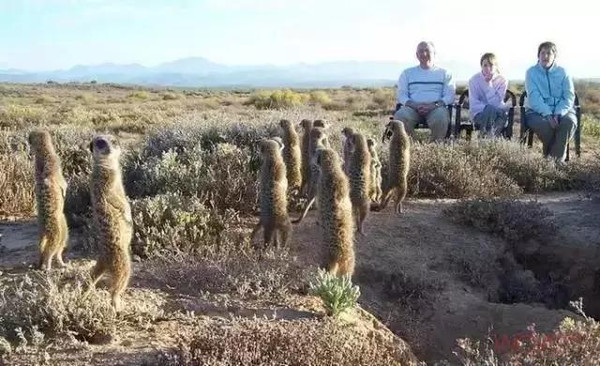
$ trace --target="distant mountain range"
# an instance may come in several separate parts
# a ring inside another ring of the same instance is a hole
[[[230,66],[215,63],[200,57],[181,59],[151,67],[135,64],[122,64],[107,63],[96,65],[78,65],[66,70],[31,72],[14,69],[0,70],[0,82],[31,83],[44,83],[50,80],[57,82],[89,82],[94,80],[99,83],[112,83],[151,86],[193,87],[337,87],[345,85],[360,86],[391,86],[395,84],[401,72],[404,68],[416,65],[416,60],[408,62],[374,61],[348,61],[307,64],[302,63],[286,66],[262,65],[240,66]],[[465,81],[478,70],[471,65],[455,62],[442,65],[452,72],[457,81]]]
[[[377,61],[360,62],[356,61],[332,62],[313,64],[296,64],[288,66],[259,65],[247,66],[230,66],[215,63],[201,57],[192,57],[164,63],[154,67],[148,67],[137,64],[122,64],[107,63],[96,65],[78,65],[66,70],[38,72],[30,72],[14,69],[0,70],[0,82],[31,83],[44,83],[50,80],[57,82],[89,82],[93,80],[99,83],[113,83],[152,86],[197,87],[339,87],[344,85],[363,86],[373,86],[394,85],[401,71],[406,67],[415,65],[408,63]]]

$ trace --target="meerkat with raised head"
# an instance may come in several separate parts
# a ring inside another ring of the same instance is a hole
[[[260,217],[259,221],[254,228],[250,236],[251,243],[258,231],[262,226],[264,234],[264,247],[274,242],[276,247],[279,247],[281,238],[281,243],[284,247],[289,239],[292,227],[289,217],[288,210],[287,192],[288,186],[286,174],[286,167],[283,159],[282,152],[284,145],[279,141],[272,139],[264,139],[259,142],[259,149],[261,158],[260,183]]]
[[[311,170],[310,165],[309,149],[310,143],[310,132],[313,127],[313,121],[307,119],[303,119],[300,124],[303,130],[302,142],[301,146],[302,166],[302,181],[300,190],[301,194],[305,194],[310,180],[310,174]]]
[[[325,129],[328,129],[329,127],[329,122],[328,124],[325,120],[319,119],[315,120],[314,119],[313,127],[317,127]]]
[[[382,203],[376,210],[381,210],[386,207],[390,199],[394,196],[396,213],[403,213],[403,201],[406,196],[408,188],[408,177],[410,161],[410,140],[403,122],[398,120],[392,120],[386,126],[384,134],[382,138],[383,143],[386,139],[390,139],[389,150],[389,157],[388,176],[386,188],[382,196]]]
[[[63,175],[61,161],[55,150],[50,133],[46,130],[38,129],[29,133],[28,139],[35,162],[34,168],[35,188],[39,234],[39,241],[40,257],[37,268],[44,270],[51,270],[52,259],[56,258],[59,267],[65,266],[62,256],[68,240],[68,227],[64,210],[67,183]]]
[[[292,123],[289,120],[283,119],[280,122],[280,126],[283,132],[283,157],[286,167],[288,187],[293,190],[299,190],[302,184],[302,155],[299,137]]]
[[[354,241],[355,224],[352,215],[352,204],[350,198],[348,178],[342,170],[340,160],[336,152],[329,148],[319,149],[315,159],[320,171],[318,185],[319,217],[323,233],[324,243],[327,247],[328,253],[326,260],[322,264],[330,273],[340,276],[344,275],[353,276],[355,264]]]
[[[92,207],[93,229],[99,252],[97,262],[91,273],[91,282],[86,294],[93,289],[98,281],[106,274],[111,276],[110,292],[112,306],[118,312],[121,308],[121,296],[127,287],[131,274],[131,266],[130,245],[133,233],[133,226],[131,210],[123,185],[120,164],[121,148],[117,139],[110,135],[96,135],[90,143],[90,149],[93,155],[93,169],[91,175],[90,191]]]
[[[373,138],[367,138],[367,144],[371,158],[371,181],[369,195],[373,202],[379,202],[381,198],[382,194],[382,187],[381,189],[382,182],[381,169],[382,165],[379,159],[377,151],[376,142]]]
[[[349,148],[351,153],[348,171],[348,176],[350,187],[350,195],[356,222],[357,229],[360,234],[364,234],[363,225],[370,209],[370,204],[369,191],[371,184],[371,157],[365,136],[360,133],[354,133],[349,138]]]
[[[350,158],[351,158],[350,143],[349,139],[355,132],[353,128],[349,127],[344,127],[341,132],[345,139],[343,147],[343,168],[344,172],[348,175],[349,174]]]
[[[317,188],[319,176],[319,169],[315,162],[315,158],[317,150],[323,148],[330,148],[330,144],[327,136],[322,127],[313,127],[310,133],[309,150],[310,174],[310,181],[308,182],[307,193],[307,203],[300,217],[292,222],[295,224],[300,223],[307,214],[309,210],[315,202],[317,193]]]

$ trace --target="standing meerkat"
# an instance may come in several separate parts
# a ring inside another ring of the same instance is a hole
[[[300,124],[303,130],[302,142],[301,146],[302,164],[302,181],[300,190],[301,194],[305,194],[310,180],[310,161],[309,154],[310,136],[310,132],[313,126],[313,122],[307,119],[303,119]]]
[[[393,194],[395,202],[395,213],[403,213],[403,201],[406,197],[408,186],[408,176],[410,160],[410,141],[403,122],[396,120],[392,120],[387,125],[382,140],[390,139],[389,152],[388,183],[383,195],[383,201],[381,205],[377,210],[381,210],[386,207]]]
[[[293,221],[293,224],[300,223],[316,200],[318,180],[319,178],[319,169],[316,163],[315,158],[317,150],[323,148],[329,148],[330,146],[327,136],[322,128],[318,127],[313,127],[310,132],[309,151],[310,173],[310,178],[307,189],[307,203],[303,212],[299,218]]]
[[[28,136],[28,141],[35,158],[34,176],[35,180],[35,189],[37,208],[37,216],[39,232],[39,242],[40,256],[38,268],[44,270],[50,270],[53,258],[56,258],[59,267],[65,266],[62,256],[68,240],[68,227],[64,211],[64,204],[66,193],[67,183],[63,175],[60,159],[54,148],[50,132],[39,129],[31,132]]]
[[[112,276],[110,288],[112,306],[118,312],[121,308],[121,296],[128,285],[131,273],[130,244],[133,232],[133,224],[130,206],[123,185],[120,164],[121,147],[118,141],[115,137],[108,135],[96,135],[90,144],[90,149],[93,154],[93,167],[90,188],[94,232],[98,247],[99,257],[96,264],[91,273],[91,282],[86,294],[93,289],[98,281],[106,274]]]
[[[291,225],[288,213],[287,203],[287,190],[288,186],[286,174],[286,167],[283,160],[282,154],[283,144],[276,140],[270,139],[264,139],[259,142],[259,149],[261,158],[260,183],[260,217],[259,221],[254,228],[250,236],[250,242],[252,242],[258,230],[262,227],[264,232],[264,245],[265,247],[273,241],[278,248],[280,236],[283,247],[286,245],[291,233]]]
[[[351,153],[350,158],[348,173],[350,188],[350,194],[353,210],[357,225],[358,232],[364,235],[363,229],[363,225],[370,208],[369,190],[371,185],[371,158],[365,136],[360,133],[355,133],[349,137],[349,148]]]
[[[322,264],[330,273],[340,276],[344,275],[353,276],[355,264],[354,243],[354,235],[355,229],[352,214],[352,205],[349,195],[349,186],[348,179],[342,169],[340,160],[336,152],[329,148],[317,150],[316,163],[320,170],[318,188],[318,194],[320,221],[323,232],[324,243],[327,247],[328,253],[326,260]]]
[[[367,143],[371,157],[371,184],[369,196],[373,202],[379,202],[381,198],[382,194],[382,187],[381,189],[382,181],[381,170],[382,164],[378,157],[376,146],[376,141],[372,138],[368,138]]]
[[[344,127],[341,132],[345,139],[343,147],[343,169],[344,171],[348,176],[349,172],[350,160],[351,158],[350,143],[349,139],[355,132],[353,128],[349,127]]]
[[[289,120],[283,119],[280,122],[280,126],[283,132],[283,157],[286,167],[288,186],[290,189],[299,190],[302,184],[302,155],[299,137],[292,123]]]

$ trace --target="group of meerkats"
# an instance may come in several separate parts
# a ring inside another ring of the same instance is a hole
[[[367,138],[364,134],[346,126],[341,130],[344,140],[342,159],[332,148],[327,137],[328,124],[321,120],[302,120],[299,127],[304,131],[301,141],[293,123],[283,118],[280,122],[281,136],[260,140],[259,145],[261,167],[259,176],[260,190],[260,218],[249,237],[252,242],[259,229],[264,228],[264,246],[286,244],[292,231],[292,223],[300,223],[312,205],[317,202],[319,214],[317,220],[328,253],[319,265],[335,276],[353,276],[355,263],[354,252],[354,232],[364,235],[363,224],[370,210],[378,211],[385,208],[392,197],[395,199],[395,213],[403,212],[402,203],[406,196],[410,156],[410,140],[402,121],[394,120],[388,121],[381,142],[389,141],[389,159],[386,188],[382,188],[381,162],[376,151],[376,141],[372,138]],[[291,221],[288,210],[288,193],[297,191],[308,200],[299,219]]]
[[[410,153],[409,138],[401,121],[392,120],[386,126],[382,141],[389,140],[389,165],[386,188],[382,190],[381,164],[376,152],[375,141],[348,127],[341,131],[345,139],[342,162],[337,152],[331,148],[326,132],[329,127],[321,120],[302,120],[303,137],[301,142],[293,124],[288,120],[280,120],[282,136],[259,141],[259,148],[261,159],[260,180],[260,220],[251,233],[251,240],[262,226],[264,233],[264,245],[287,243],[293,226],[288,210],[288,193],[294,189],[308,199],[301,216],[292,222],[300,223],[316,200],[319,212],[318,222],[329,254],[320,265],[335,275],[352,275],[354,271],[354,252],[353,245],[355,230],[363,235],[363,224],[370,209],[377,210],[385,208],[391,197],[395,197],[396,213],[402,212],[402,202],[406,195]],[[124,189],[120,164],[121,148],[117,139],[110,135],[95,135],[88,146],[94,158],[90,182],[93,233],[99,254],[97,261],[91,272],[91,280],[84,295],[85,299],[105,273],[111,277],[110,290],[112,307],[118,312],[121,308],[121,296],[128,285],[131,274],[130,244],[134,232],[131,209]],[[38,269],[50,270],[54,258],[60,268],[65,266],[62,255],[68,240],[68,226],[64,211],[67,183],[62,172],[61,161],[54,147],[50,133],[44,129],[37,129],[29,133],[28,139],[35,162],[34,170],[40,253]]]
[[[91,141],[89,147],[93,155],[93,168],[90,181],[90,190],[93,219],[93,233],[98,245],[99,256],[91,274],[91,281],[84,295],[85,299],[105,273],[111,276],[110,292],[112,306],[118,312],[121,307],[120,297],[128,285],[131,273],[130,243],[133,235],[133,224],[130,206],[123,185],[119,159],[121,154],[121,149],[117,139],[109,135],[96,135]],[[61,268],[65,266],[62,255],[68,241],[68,226],[64,211],[64,205],[67,187],[67,183],[63,175],[60,159],[56,152],[49,132],[41,129],[30,132],[28,139],[34,158],[35,191],[37,203],[37,214],[40,237],[39,245],[40,253],[39,269],[50,270],[54,257]]]

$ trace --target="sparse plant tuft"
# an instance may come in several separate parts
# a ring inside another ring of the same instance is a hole
[[[336,317],[343,312],[355,306],[360,294],[359,286],[353,285],[349,276],[337,276],[329,273],[323,269],[319,269],[315,279],[309,286],[311,293],[320,297],[324,302],[328,315]]]

